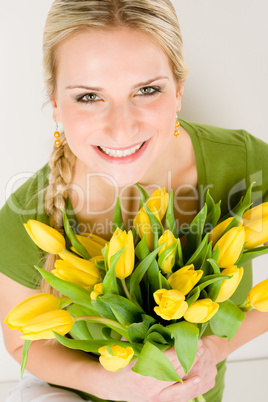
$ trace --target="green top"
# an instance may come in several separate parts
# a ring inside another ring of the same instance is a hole
[[[210,188],[210,193],[216,202],[222,199],[222,215],[226,214],[230,209],[236,205],[250,183],[255,182],[253,200],[255,204],[268,200],[268,145],[243,130],[231,130],[180,120],[180,124],[190,135],[194,149],[198,175],[198,189],[201,208],[204,203],[206,190]],[[0,261],[0,271],[12,279],[25,286],[34,289],[40,287],[41,275],[35,270],[34,265],[42,266],[46,254],[34,244],[28,235],[23,225],[31,218],[48,224],[48,217],[44,210],[44,190],[48,183],[49,166],[45,165],[10,196],[6,203],[0,211],[0,242],[1,246]],[[251,269],[245,269],[244,277],[234,297],[236,302],[243,302],[251,286]],[[219,388],[223,389],[223,377],[219,385],[214,389],[214,396],[209,396],[208,400],[215,401],[216,394],[218,399],[221,392]],[[75,218],[70,203],[67,204],[67,216]]]

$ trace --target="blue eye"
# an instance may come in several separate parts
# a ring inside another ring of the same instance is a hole
[[[157,93],[161,92],[161,91],[160,87],[156,87],[148,86],[147,87],[143,87],[138,91],[138,95],[140,91],[141,93],[141,94],[146,96],[155,95]]]

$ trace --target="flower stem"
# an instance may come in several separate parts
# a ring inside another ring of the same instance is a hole
[[[130,294],[125,281],[125,278],[122,278],[121,281],[124,291],[128,299],[133,302],[133,300]]]
[[[94,316],[84,316],[80,317],[75,317],[74,319],[75,323],[77,321],[89,321],[98,322],[115,327],[116,328],[126,331],[126,330],[127,329],[117,322],[107,318]]]

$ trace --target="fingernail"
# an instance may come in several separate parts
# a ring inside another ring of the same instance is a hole
[[[204,348],[201,348],[197,350],[197,355],[200,356],[203,354],[204,350]]]
[[[200,377],[196,377],[195,379],[194,377],[193,384],[197,384],[200,383]]]

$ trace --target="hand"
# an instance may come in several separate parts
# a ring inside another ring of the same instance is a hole
[[[178,359],[174,347],[164,352],[170,360],[180,377],[186,378],[183,383],[161,381],[153,378],[140,375],[131,370],[135,363],[130,364],[125,368],[115,373],[112,373],[105,370],[102,375],[102,383],[105,384],[105,390],[102,391],[107,393],[98,396],[105,399],[120,400],[126,400],[130,402],[186,402],[203,392],[204,387],[200,387],[201,375],[197,375],[194,370],[192,374],[188,374],[187,379]],[[197,368],[197,363],[204,353],[203,341],[199,341],[198,351],[193,366]],[[204,363],[205,365],[205,360],[200,366],[201,368]],[[196,370],[199,374],[199,370]]]
[[[215,379],[217,372],[215,356],[212,351],[208,346],[205,338],[200,340],[196,358],[190,370],[186,376],[183,376],[183,383],[177,383],[162,390],[159,396],[161,401],[169,402],[186,402],[195,398],[207,392],[215,386]],[[173,395],[173,399],[169,398]]]

